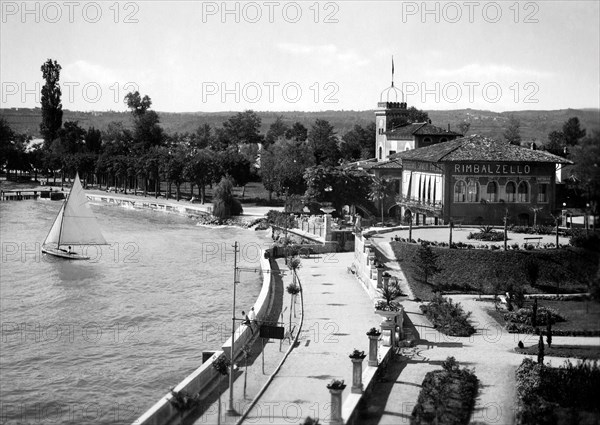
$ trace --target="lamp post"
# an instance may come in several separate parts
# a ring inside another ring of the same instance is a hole
[[[237,261],[238,245],[237,240],[234,244],[234,272],[233,291],[232,314],[231,348],[230,358],[231,356],[229,379],[229,407],[227,411],[227,415],[231,416],[238,415],[234,408],[233,401],[233,389],[234,359],[235,330],[236,314],[236,286],[239,282],[238,275]]]
[[[587,236],[589,233],[589,218],[590,204],[588,203],[586,203],[585,213],[584,222],[586,233]]]

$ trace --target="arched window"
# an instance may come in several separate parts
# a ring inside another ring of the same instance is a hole
[[[497,202],[498,200],[498,185],[496,182],[492,181],[487,184],[487,201],[490,202]]]
[[[455,185],[454,196],[454,202],[465,202],[466,198],[466,184],[465,182],[461,180],[462,181],[457,181]]]
[[[516,186],[514,182],[509,181],[506,185],[505,190],[506,192],[507,202],[515,202],[516,200],[515,196],[516,192]]]
[[[430,144],[431,144],[432,139],[428,137],[425,137],[423,140],[423,144],[426,146]]]
[[[479,184],[476,180],[470,180],[467,186],[467,202],[478,202],[480,197]]]
[[[527,182],[525,181],[521,181],[518,186],[517,194],[517,198],[518,202],[522,203],[526,203],[529,202],[529,186]]]
[[[382,159],[382,147],[379,147],[379,159]]]

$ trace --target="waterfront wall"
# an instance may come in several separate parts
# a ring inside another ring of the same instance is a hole
[[[222,351],[215,352],[209,359],[177,385],[173,391],[178,392],[185,392],[191,396],[198,396],[201,403],[217,385],[220,377],[212,364],[219,356],[231,357],[231,338],[226,342],[222,347]],[[170,401],[174,398],[170,391],[135,421],[132,425],[165,425],[179,423],[190,412],[179,412]],[[263,282],[261,291],[254,305],[257,316],[257,321],[264,319],[268,314],[273,304],[275,279],[272,278],[270,260],[264,258],[264,252],[261,252],[261,260],[260,264],[263,274]],[[247,325],[242,325],[235,331],[234,350],[234,358],[240,355],[241,349],[253,336]]]
[[[205,207],[189,205],[179,205],[154,201],[148,199],[132,200],[118,197],[90,194],[86,194],[88,200],[99,202],[105,202],[123,206],[127,208],[143,208],[166,212],[171,212],[191,216],[204,216],[209,215],[208,206]]]

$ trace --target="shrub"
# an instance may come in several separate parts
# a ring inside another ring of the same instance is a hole
[[[531,358],[525,358],[516,372],[517,407],[516,414],[517,424],[561,424],[576,423],[589,424],[596,423],[599,412],[596,389],[600,387],[600,368],[597,362],[580,362],[575,365],[568,361],[561,368],[553,368],[540,364],[536,364]]]
[[[572,246],[586,249],[594,251],[600,251],[600,235],[596,232],[590,232],[586,234],[586,232],[582,230],[574,230],[570,238],[570,243]]]
[[[466,368],[460,369],[454,357],[449,357],[443,364],[443,370],[438,370],[427,373],[422,383],[417,403],[411,414],[411,425],[433,424],[442,425],[455,425],[468,424],[471,413],[474,406],[478,388],[478,380],[474,372]]]
[[[476,332],[468,320],[472,312],[465,313],[460,303],[453,303],[451,299],[446,299],[439,294],[434,296],[431,302],[420,307],[428,319],[432,321],[434,328],[445,334],[452,336],[469,336]]]
[[[504,241],[504,236],[503,232],[499,232],[494,230],[491,226],[486,226],[481,228],[480,227],[480,231],[476,233],[471,232],[467,237],[468,239],[472,239],[484,241]]]
[[[237,216],[243,214],[243,209],[240,202],[233,197],[233,185],[230,179],[224,176],[215,190],[213,197],[213,216],[221,220],[227,219],[233,216]]]
[[[545,326],[548,321],[548,316],[549,314],[553,323],[562,322],[567,321],[557,310],[549,307],[542,306],[538,306],[536,318],[538,326]],[[532,308],[520,308],[520,309],[510,312],[504,314],[504,321],[519,324],[532,325],[532,321],[531,318],[533,313]]]

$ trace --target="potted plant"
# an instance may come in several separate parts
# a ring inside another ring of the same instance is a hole
[[[373,327],[366,333],[369,339],[369,354],[368,365],[377,367],[378,363],[378,359],[377,355],[378,347],[378,341],[381,334],[381,331]]]
[[[346,388],[346,385],[344,384],[344,380],[332,379],[332,380],[328,385],[327,383],[327,388],[330,390],[340,390],[340,391]]]
[[[358,349],[354,349],[352,353],[348,356],[352,359],[358,359],[362,361],[366,356],[364,352],[365,351],[359,351]]]
[[[390,284],[389,281],[378,291],[383,299],[379,300],[375,303],[375,307],[376,313],[380,314],[386,317],[388,320],[402,310],[399,303],[395,302],[394,299],[402,295],[403,295],[397,283]]]
[[[382,334],[381,333],[377,328],[373,327],[366,333],[367,336],[372,337],[378,337]]]

